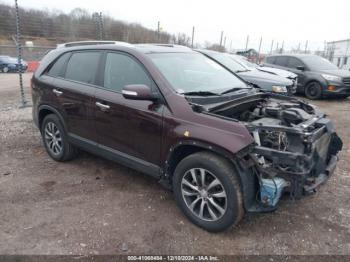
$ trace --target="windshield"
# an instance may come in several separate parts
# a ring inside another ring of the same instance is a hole
[[[329,61],[328,60],[321,57],[315,56],[308,56],[302,58],[303,62],[308,66],[310,70],[316,71],[321,70],[335,70],[339,68],[333,64]]]
[[[233,59],[234,59],[242,65],[248,69],[253,69],[259,67],[257,64],[252,63],[245,59],[241,57],[232,55]]]
[[[203,55],[198,53],[154,53],[149,55],[153,62],[178,93],[201,92],[211,92],[217,94],[233,88],[251,88],[233,74],[217,63]]]
[[[234,72],[244,72],[249,70],[244,66],[238,62],[233,59],[230,55],[219,53],[210,53],[209,56],[213,58],[217,61],[225,66],[229,69]]]

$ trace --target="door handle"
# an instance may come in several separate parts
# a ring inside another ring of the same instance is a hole
[[[56,89],[53,89],[53,93],[54,93],[58,96],[62,95],[63,93],[63,92]]]
[[[97,102],[94,104],[102,110],[102,111],[106,111],[110,109],[110,106],[105,104],[99,103],[101,102]]]

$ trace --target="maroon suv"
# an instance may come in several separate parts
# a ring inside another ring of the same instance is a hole
[[[42,61],[32,80],[33,108],[33,118],[41,133],[47,152],[56,161],[66,161],[72,159],[79,148],[118,162],[150,175],[172,190],[179,207],[192,222],[208,231],[220,231],[238,222],[246,212],[261,212],[274,210],[282,193],[288,193],[293,199],[311,193],[333,173],[337,162],[337,153],[342,147],[342,142],[335,132],[331,121],[311,105],[297,99],[254,89],[234,74],[204,55],[181,46],[163,45],[96,44],[92,45],[64,45],[48,53]]]

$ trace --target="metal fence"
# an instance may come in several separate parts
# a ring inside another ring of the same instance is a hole
[[[26,46],[22,46],[22,54],[21,58],[26,61],[40,61],[45,54],[51,50],[55,48],[56,47],[50,46],[36,46],[30,47]],[[17,57],[18,53],[18,48],[19,47],[14,44],[12,45],[0,45],[0,55],[15,57]]]

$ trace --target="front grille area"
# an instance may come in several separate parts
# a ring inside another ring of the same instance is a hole
[[[347,78],[343,78],[343,82],[345,86],[350,87],[350,78],[349,77]]]

